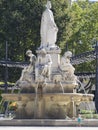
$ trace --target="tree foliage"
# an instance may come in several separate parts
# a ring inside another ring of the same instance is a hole
[[[74,55],[80,54],[84,52],[93,50],[92,46],[96,43],[95,42],[98,38],[98,19],[97,14],[98,16],[98,11],[97,9],[98,5],[97,1],[96,3],[83,2],[79,1],[79,2],[73,4],[71,8],[68,8],[68,12],[67,14],[69,18],[69,19],[66,24],[66,30],[64,36],[65,36],[65,40],[68,45],[68,49],[72,51]],[[89,62],[87,63],[81,64],[76,67],[76,70],[79,71],[94,71],[95,73],[95,62]],[[63,45],[66,46],[66,44]]]
[[[12,61],[23,61],[27,60],[25,54],[25,53],[27,49],[31,49],[35,55],[36,53],[37,46],[38,48],[40,44],[40,25],[41,17],[42,13],[45,8],[46,0],[0,0],[0,47],[1,53],[0,58],[1,60],[5,58],[5,42],[8,41],[8,56],[11,60]],[[94,41],[98,39],[98,4],[97,2],[93,3],[89,3],[88,1],[84,2],[80,2],[74,3],[71,5],[69,4],[69,0],[51,0],[52,4],[52,9],[56,23],[59,29],[57,40],[57,44],[62,50],[62,55],[66,49],[66,45],[68,45],[68,50],[72,51],[74,55],[79,54],[83,52],[92,50],[92,45],[96,43]],[[88,63],[77,66],[77,71],[86,70],[90,71],[91,69],[93,72],[94,68],[91,63]]]

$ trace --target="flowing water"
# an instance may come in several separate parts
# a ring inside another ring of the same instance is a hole
[[[8,111],[10,101],[8,101],[7,104],[5,112],[5,116],[8,116],[8,113],[9,109]]]
[[[34,118],[38,117],[37,116],[37,111],[38,99],[38,89],[39,83],[38,83],[36,88],[35,89],[35,96],[34,109]]]
[[[60,85],[63,93],[64,95],[64,88],[62,84],[61,83],[60,81]]]
[[[4,99],[2,99],[0,103],[0,114],[3,113],[4,113]]]
[[[85,95],[87,96],[86,90],[85,89],[81,82],[78,80],[78,84],[79,82],[81,86],[81,90],[83,90]],[[93,116],[90,105],[87,101],[87,103],[88,109],[90,110],[91,118],[93,118]],[[85,103],[84,105],[86,105]]]
[[[4,101],[2,98],[0,105],[1,106],[0,110],[0,114],[4,114],[4,117],[9,115],[8,114],[9,109],[8,111],[9,103],[11,102],[7,101]]]

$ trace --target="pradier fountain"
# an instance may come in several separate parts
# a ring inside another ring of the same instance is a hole
[[[33,55],[31,50],[27,50],[26,55],[30,57],[30,64],[23,69],[22,73],[20,78],[16,83],[11,94],[2,94],[3,100],[8,102],[12,101],[16,102],[18,106],[15,113],[15,118],[18,119],[66,119],[67,116],[71,118],[77,116],[79,104],[82,102],[89,102],[93,100],[93,95],[91,94],[87,94],[77,93],[76,89],[78,88],[78,81],[77,77],[74,73],[75,69],[70,62],[70,58],[72,57],[72,53],[69,51],[65,52],[63,56],[60,56],[61,50],[56,44],[58,28],[54,20],[53,14],[51,10],[51,3],[52,2],[48,1],[46,7],[46,8],[42,15],[40,32],[41,38],[41,43],[39,48],[37,48],[36,52],[37,56]],[[14,93],[14,90],[16,87],[19,88],[19,93]]]

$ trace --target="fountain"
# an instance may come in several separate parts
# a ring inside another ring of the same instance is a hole
[[[72,118],[77,116],[79,104],[82,102],[89,102],[93,100],[93,95],[91,94],[87,94],[77,93],[76,90],[78,86],[78,81],[77,77],[74,73],[75,69],[70,62],[70,57],[71,59],[72,53],[69,51],[65,52],[63,56],[62,57],[60,56],[61,50],[55,43],[56,43],[58,28],[56,24],[55,23],[52,11],[50,10],[51,6],[51,5],[50,1],[48,1],[46,6],[46,10],[43,12],[41,22],[41,27],[40,31],[41,37],[41,44],[39,48],[36,51],[37,56],[33,55],[31,50],[27,50],[26,55],[30,57],[30,64],[23,69],[22,72],[20,79],[16,82],[15,86],[14,86],[11,94],[2,94],[3,100],[3,101],[14,102],[17,104],[17,108],[15,111],[15,119],[66,119],[67,117]],[[16,88],[20,89],[18,93],[14,93],[14,91],[15,87]]]

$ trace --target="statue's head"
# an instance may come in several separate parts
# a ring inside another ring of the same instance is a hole
[[[70,51],[68,51],[64,53],[64,57],[69,58],[73,57],[72,56],[72,52]]]
[[[31,50],[27,50],[26,55],[29,56],[33,53],[32,52]]]
[[[46,50],[44,49],[42,49],[41,52],[42,54],[46,54]]]
[[[46,6],[48,9],[51,9],[51,1],[48,0]]]

